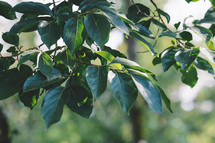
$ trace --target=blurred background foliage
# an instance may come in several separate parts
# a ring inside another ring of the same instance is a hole
[[[63,114],[61,121],[48,129],[46,127],[41,114],[41,97],[40,101],[32,111],[24,106],[18,99],[18,96],[14,96],[6,100],[0,101],[0,105],[8,120],[10,128],[10,135],[12,139],[12,143],[132,143],[133,138],[131,121],[128,114],[123,112],[117,100],[112,96],[110,91],[108,90],[95,103],[95,107],[91,119],[85,119],[65,108]],[[181,74],[173,67],[164,73],[160,65],[155,66],[151,65],[153,58],[150,53],[140,52],[144,50],[140,44],[136,44],[137,60],[141,65],[147,69],[151,69],[157,76],[159,85],[163,88],[171,100],[174,114],[170,113],[164,106],[163,114],[153,113],[145,104],[145,102],[139,97],[135,106],[141,110],[141,116],[140,120],[141,124],[141,135],[143,139],[141,143],[215,143],[215,109],[214,111],[215,94],[214,85],[213,87],[201,85],[201,90],[195,93],[195,98],[186,102],[179,97],[182,96],[189,96],[189,92],[180,92],[189,88],[182,84],[180,80]],[[32,47],[36,37],[34,33],[22,34],[22,42],[25,47]],[[160,52],[171,44],[170,39],[166,38],[159,38],[156,48],[155,46],[156,51]],[[120,0],[117,6],[120,11],[125,13],[127,6],[124,0]],[[122,52],[126,53],[127,47],[126,40],[118,47]],[[157,3],[160,8],[162,8],[166,2],[165,0]],[[149,7],[153,6],[148,2],[143,3]],[[201,72],[204,75],[200,78],[204,78],[205,74]],[[142,0],[134,2],[143,2]],[[185,102],[188,108],[185,108]]]

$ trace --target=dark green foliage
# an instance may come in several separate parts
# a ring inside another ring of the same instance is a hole
[[[44,25],[38,28],[38,31],[41,37],[41,39],[49,49],[52,45],[57,43],[57,42],[60,38],[62,34],[61,33],[62,29],[61,31],[61,26],[56,24],[57,23],[51,22],[53,23],[43,23]]]
[[[182,77],[181,78],[182,82],[190,86],[191,88],[195,86],[198,80],[196,68],[192,66],[191,66],[189,70],[188,71],[182,70],[181,69]]]
[[[68,96],[69,96],[66,104],[69,109],[85,118],[89,118],[92,112],[93,107],[92,102],[93,104],[93,96],[91,92],[90,93],[90,88],[89,88],[85,78],[82,76],[77,76],[75,75],[68,80],[67,85],[66,92]]]
[[[178,49],[173,48],[175,47],[171,47],[169,48],[163,52],[161,56],[161,60],[164,72],[165,71],[167,71],[171,66],[175,64],[176,60],[175,62],[175,55],[178,50]]]
[[[115,73],[114,78],[112,80],[110,84],[110,87],[114,96],[118,99],[121,105],[123,110],[126,112],[128,112],[136,100],[138,92],[138,91],[135,85],[130,76],[124,73],[116,72]]]
[[[128,9],[127,18],[131,20],[135,23],[136,23],[142,19],[142,18],[147,17],[150,15],[150,11],[148,7],[147,7],[142,4],[134,4],[136,5],[131,5]],[[139,9],[136,8],[138,7]]]
[[[24,92],[19,93],[20,100],[25,106],[31,108],[29,109],[34,109],[32,108],[36,105],[39,98],[39,95],[40,91],[38,90],[35,90],[26,92],[22,93]]]
[[[89,86],[90,87],[95,99],[96,99],[105,91],[107,84],[107,75],[108,73],[107,68],[103,67],[92,66],[88,66],[86,71],[87,73],[86,77],[87,81],[87,82]]]
[[[23,87],[23,91],[25,92],[38,89],[57,83],[63,80],[64,80],[64,78],[60,72],[58,70],[54,69],[53,69],[51,74],[49,78],[47,79],[45,76],[38,72],[36,73],[32,76],[28,78],[25,82]]]
[[[22,20],[20,21],[14,25],[13,26],[10,30],[11,33],[15,33],[28,32],[34,31],[38,29],[38,26],[40,22],[40,20],[39,20],[35,18],[36,19],[32,19]]]
[[[12,57],[2,57],[4,58],[0,58],[0,73],[4,71],[9,69],[9,68],[15,61],[16,60]]]
[[[110,24],[106,17],[102,15],[93,14],[90,14],[86,15],[84,22],[85,27],[87,31],[87,32],[92,39],[93,40],[101,47],[103,47],[106,42],[107,42],[109,38],[110,28]]]
[[[14,11],[11,5],[6,2],[2,1],[0,1],[0,15],[8,19],[12,20],[16,19],[16,16]]]
[[[13,45],[18,46],[19,44],[19,38],[17,34],[14,34],[10,32],[7,32],[2,34],[2,39],[6,42]]]
[[[194,49],[184,50],[185,49],[178,51],[175,56],[175,60],[180,63],[180,64],[182,68],[182,69],[187,70],[195,60],[197,57],[200,51],[198,50],[200,49]]]
[[[31,2],[24,2],[17,4],[14,8],[14,9],[16,12],[25,13],[35,14],[42,15],[52,15],[52,12],[48,6],[41,3]]]
[[[155,10],[149,9],[146,5],[133,3],[128,9],[125,16],[119,14],[117,10],[113,8],[113,4],[105,0],[73,0],[65,1],[62,0],[48,4],[35,2],[23,2],[19,3],[13,8],[6,2],[0,1],[0,15],[8,19],[12,20],[16,18],[15,11],[22,14],[19,21],[13,25],[9,31],[2,34],[2,39],[6,42],[13,45],[8,46],[0,44],[0,100],[8,98],[19,93],[20,100],[24,105],[32,109],[45,92],[42,108],[42,114],[47,127],[59,121],[63,113],[64,104],[72,111],[85,118],[89,118],[93,110],[93,102],[104,93],[107,88],[110,88],[114,96],[119,102],[125,112],[129,112],[135,102],[139,91],[153,112],[162,113],[162,101],[164,102],[168,110],[172,112],[170,101],[164,91],[155,81],[157,80],[155,74],[144,68],[137,63],[128,59],[124,54],[117,50],[106,46],[112,29],[116,28],[123,32],[125,38],[131,38],[135,39],[154,56],[153,65],[161,64],[165,73],[171,66],[175,66],[182,74],[181,81],[191,87],[194,87],[198,80],[198,71],[195,69],[207,70],[214,78],[215,58],[215,47],[213,43],[215,18],[214,19],[215,8],[211,7],[206,13],[203,19],[193,21],[193,26],[183,25],[183,30],[178,31],[181,21],[175,24],[175,31],[168,28],[171,18],[169,14],[158,8],[155,2],[151,0]],[[31,32],[34,31],[38,32],[43,43],[32,47],[23,47],[19,41],[19,37],[24,32]],[[159,54],[154,47],[160,37],[171,37],[173,46],[167,47],[160,47],[165,50]],[[207,49],[199,48],[192,42],[195,31],[203,38]],[[65,44],[62,46],[58,46],[58,40],[62,38]],[[205,28],[203,24],[208,23],[213,25],[209,28]],[[73,10],[73,4],[79,7],[77,11]],[[198,0],[187,0],[188,3],[193,2]],[[157,31],[150,29],[151,24]],[[112,73],[114,77],[107,77]],[[210,0],[213,6],[214,0]],[[41,48],[44,44],[46,48]],[[202,58],[202,53],[206,58]]]
[[[64,92],[64,88],[59,86],[56,87],[51,89],[44,97],[42,107],[42,114],[44,119],[47,126],[48,127],[55,123],[59,121],[61,117],[63,112],[63,108],[67,100],[68,96],[66,92]]]
[[[187,31],[182,31],[184,32],[180,33],[180,37],[181,35],[182,40],[191,41],[193,38],[191,33]]]
[[[0,100],[5,99],[11,96],[12,96],[18,92],[22,91],[22,88],[25,81],[32,73],[32,72],[31,68],[25,65],[22,65],[20,68],[20,69],[15,68],[7,70],[0,74]],[[8,78],[5,78],[6,77]]]

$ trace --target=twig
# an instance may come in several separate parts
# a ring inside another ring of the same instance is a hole
[[[131,0],[132,4],[137,8],[138,12],[137,14],[141,13],[142,14],[146,16],[146,17],[150,17],[151,16],[145,13],[140,10],[139,6],[136,5],[133,0]]]
[[[148,53],[149,51],[147,49],[146,51],[142,51],[136,52],[139,54],[140,53],[145,54],[143,53]]]
[[[56,16],[56,7],[55,0],[53,0],[54,12],[54,16]]]
[[[166,24],[162,18],[160,13],[158,11],[159,8],[158,7],[154,1],[152,0],[149,1],[155,6],[153,7],[155,7],[158,14],[158,16],[162,23],[166,26],[168,30],[172,32],[172,30],[168,28]],[[191,47],[186,45],[178,39],[176,39],[178,42],[186,48],[191,48]]]

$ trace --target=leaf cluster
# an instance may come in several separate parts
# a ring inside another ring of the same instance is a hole
[[[93,109],[93,103],[105,92],[106,88],[110,88],[114,96],[119,102],[125,112],[129,112],[136,100],[139,92],[147,103],[152,111],[162,114],[162,100],[172,113],[170,101],[160,86],[156,82],[155,74],[142,67],[137,63],[128,59],[124,54],[105,45],[108,42],[111,30],[115,28],[119,29],[127,37],[133,38],[140,42],[155,58],[153,62],[155,65],[161,63],[165,72],[173,65],[182,72],[182,81],[192,87],[195,85],[198,79],[196,68],[206,70],[214,76],[214,70],[215,62],[213,54],[215,49],[212,42],[214,27],[213,7],[206,13],[205,18],[194,22],[194,26],[190,27],[183,23],[183,30],[178,30],[180,22],[175,24],[176,31],[173,31],[168,28],[166,23],[170,23],[170,16],[165,12],[157,7],[156,3],[151,0],[156,10],[154,12],[146,6],[142,4],[132,2],[128,10],[126,15],[119,14],[113,7],[114,3],[111,3],[105,0],[84,0],[82,1],[71,0],[67,1],[60,1],[46,4],[34,2],[22,2],[13,7],[6,2],[0,1],[0,6],[1,10],[0,15],[11,20],[16,19],[16,12],[23,14],[18,22],[11,27],[10,31],[2,34],[2,39],[6,42],[12,45],[7,51],[11,56],[6,56],[0,55],[0,99],[2,100],[10,97],[18,93],[21,101],[26,106],[32,109],[43,94],[42,114],[47,127],[59,121],[62,115],[64,106],[66,106],[73,112],[77,113],[85,118],[89,118]],[[41,45],[30,48],[21,47],[19,40],[20,34],[24,32],[32,32],[37,30],[43,43]],[[155,52],[154,47],[158,38],[165,36],[173,38],[173,46],[169,47],[159,54]],[[196,47],[191,43],[192,39],[192,33],[188,30],[196,30],[203,36],[208,49]],[[149,30],[152,24],[157,26],[159,32],[154,34]],[[210,30],[200,25],[203,23],[212,23]],[[213,56],[205,58],[201,57],[199,53],[206,53]],[[58,41],[62,38],[65,44],[64,46],[58,46]],[[153,45],[147,41],[148,38],[156,41]],[[79,7],[77,11],[72,10],[74,4]],[[4,47],[0,43],[0,52]],[[47,48],[47,50],[41,50],[42,46]],[[15,67],[11,65],[18,63]]]

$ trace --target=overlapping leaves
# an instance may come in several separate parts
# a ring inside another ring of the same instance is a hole
[[[114,4],[104,0],[83,0],[83,2],[74,3],[79,6],[78,12],[72,9],[74,1],[64,1],[55,4],[53,10],[47,4],[32,2],[22,2],[18,4],[13,8],[8,3],[0,1],[1,16],[11,20],[16,18],[15,11],[23,14],[20,20],[11,27],[10,31],[2,34],[2,39],[13,46],[5,50],[11,55],[6,57],[0,55],[0,99],[5,99],[19,93],[20,100],[26,106],[32,109],[36,105],[39,98],[44,93],[42,109],[42,114],[47,127],[59,121],[63,113],[63,109],[65,105],[72,111],[86,118],[90,118],[93,108],[93,102],[103,94],[108,86],[113,95],[119,102],[125,112],[128,112],[135,103],[137,97],[139,92],[149,106],[151,110],[158,113],[162,113],[162,100],[168,109],[172,112],[170,101],[162,89],[155,82],[156,79],[155,74],[144,68],[135,62],[127,59],[124,54],[105,45],[108,42],[111,30],[116,28],[123,32],[126,38],[129,37],[133,38],[140,42],[153,56],[157,56],[153,63],[161,63],[165,72],[173,65],[179,69],[182,75],[181,81],[193,88],[198,80],[197,69],[205,70],[214,76],[215,59],[214,56],[214,45],[212,40],[214,25],[209,29],[202,26],[201,24],[206,23],[214,24],[214,7],[210,8],[203,19],[193,22],[193,28],[184,24],[184,30],[175,32],[169,29],[165,21],[170,22],[170,16],[164,11],[160,9],[154,4],[157,10],[153,11],[143,4],[132,4],[128,9],[125,17],[120,14],[111,6]],[[19,40],[20,33],[38,31],[43,44],[29,49],[22,49]],[[154,44],[148,43],[148,38],[153,39],[153,43],[157,43],[157,38],[167,36],[173,38],[173,46],[166,49],[158,56],[154,48]],[[197,48],[192,44],[193,36],[192,29],[202,35],[208,48],[205,52],[202,48]],[[156,25],[159,32],[155,33],[149,29],[152,24]],[[66,46],[58,47],[58,41],[61,37]],[[16,60],[18,58],[18,64],[17,68],[12,68]],[[175,24],[176,31],[180,26],[180,22]],[[43,51],[42,45],[46,45],[48,49]],[[200,52],[207,56],[206,58],[199,54]],[[0,52],[4,46],[0,44]],[[187,0],[188,3],[196,0]],[[29,63],[31,67],[24,65]]]

